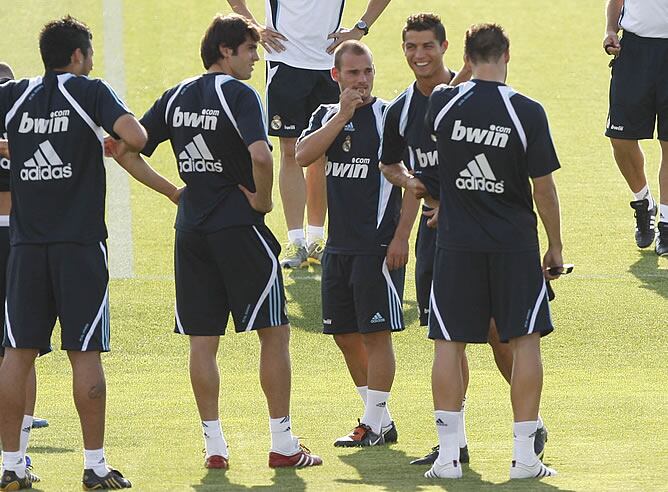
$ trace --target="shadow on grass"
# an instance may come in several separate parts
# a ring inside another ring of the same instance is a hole
[[[248,486],[232,483],[227,476],[225,471],[221,470],[209,470],[199,483],[192,485],[193,489],[200,491],[216,491],[220,490],[231,491],[266,490],[288,490],[297,492],[306,491],[306,483],[304,479],[296,473],[298,469],[294,468],[283,468],[274,470],[274,475],[272,478],[272,484],[268,485]],[[308,474],[308,470],[302,472]]]
[[[360,478],[352,479],[337,478],[333,481],[338,484],[354,486],[358,485],[370,486],[382,491],[420,491],[429,486],[435,486],[454,491],[501,490],[552,491],[565,490],[546,482],[531,480],[506,482],[499,484],[483,480],[481,475],[467,465],[463,465],[463,478],[456,480],[447,480],[427,479],[422,475],[428,470],[427,466],[409,465],[409,461],[415,457],[407,456],[405,452],[392,449],[389,445],[381,447],[361,449],[351,454],[340,456],[341,461],[357,470]]]
[[[37,454],[41,453],[48,454],[61,454],[66,453],[75,452],[75,450],[71,448],[65,448],[49,446],[30,446],[28,449],[28,454]]]
[[[630,266],[629,271],[642,282],[642,288],[653,291],[668,299],[668,271],[659,269],[660,262],[665,263],[667,259],[659,257],[653,250],[644,250],[640,252],[640,258],[634,264]]]

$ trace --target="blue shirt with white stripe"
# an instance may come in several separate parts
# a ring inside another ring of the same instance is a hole
[[[108,236],[104,220],[105,208],[106,178],[103,157],[103,137],[105,131],[113,136],[113,126],[117,119],[130,112],[105,81],[63,72],[49,71],[42,77],[7,82],[0,86],[0,134],[7,133],[12,161],[11,183],[12,203],[10,226],[10,240],[12,245],[28,243],[38,244],[62,242],[89,244],[104,240]]]
[[[252,170],[252,161],[247,147],[258,141],[265,141],[269,144],[262,105],[258,94],[253,88],[229,75],[221,73],[208,73],[184,81],[165,92],[143,116],[141,122],[148,131],[148,142],[142,153],[150,157],[160,143],[169,140],[177,163],[179,175],[187,186],[180,198],[175,227],[179,230],[203,233],[210,233],[225,228],[244,225],[262,225],[264,220],[264,215],[252,209],[246,197],[238,187],[239,183],[250,190],[255,191]]]
[[[537,219],[534,213],[530,179],[548,175],[560,167],[544,109],[539,103],[498,82],[473,80],[454,87],[441,85],[435,89],[430,98],[426,121],[438,145],[438,166],[425,168],[415,174],[424,182],[432,196],[440,199],[438,246],[445,249],[490,252],[525,251],[538,249]]]

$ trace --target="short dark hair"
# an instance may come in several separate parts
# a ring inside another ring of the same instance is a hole
[[[8,64],[4,62],[0,62],[0,83],[4,83],[5,81],[14,79],[14,74],[9,64]]]
[[[446,41],[446,31],[440,17],[433,13],[424,12],[422,13],[414,14],[408,17],[405,25],[402,31],[402,40],[405,41],[406,33],[409,31],[425,31],[429,30],[433,32],[440,44]]]
[[[465,38],[465,55],[474,63],[496,62],[509,49],[510,43],[509,39],[504,29],[500,25],[491,23],[478,24],[473,25],[467,30]]]
[[[339,71],[341,68],[341,59],[344,54],[349,52],[355,55],[367,55],[373,60],[373,56],[369,48],[363,43],[359,41],[355,40],[349,40],[340,44],[336,49],[334,55],[334,65]]]
[[[249,20],[242,16],[237,14],[229,14],[224,16],[221,14],[217,14],[210,25],[207,29],[201,42],[200,54],[205,69],[207,69],[217,62],[223,56],[220,51],[220,45],[233,49],[233,54],[237,54],[238,47],[245,42],[249,38],[257,43],[260,39],[260,35],[257,29],[253,26]]]
[[[72,54],[79,48],[86,57],[91,44],[92,33],[86,24],[68,15],[60,19],[54,20],[46,24],[42,30],[39,37],[39,43],[40,51],[43,63],[46,70],[54,69],[64,67],[70,64]]]

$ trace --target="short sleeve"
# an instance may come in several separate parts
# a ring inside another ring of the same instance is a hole
[[[526,128],[527,134],[527,153],[528,173],[531,178],[535,178],[547,175],[559,169],[560,165],[554,144],[552,139],[546,114],[543,108],[540,104],[536,103],[531,120],[527,122]]]
[[[327,105],[320,105],[313,113],[310,119],[307,127],[302,133],[298,140],[300,140],[322,128],[325,121],[325,118],[328,112],[331,107]]]
[[[123,103],[109,84],[102,80],[97,80],[98,85],[96,95],[94,113],[96,122],[111,136],[118,137],[113,131],[113,127],[116,121],[122,116],[128,114],[132,114],[125,104]]]
[[[258,141],[264,141],[269,144],[264,113],[261,101],[258,95],[252,88],[240,84],[241,89],[234,100],[233,108],[233,115],[236,121],[237,128],[243,141],[247,147]]]
[[[158,145],[167,140],[170,136],[167,111],[167,104],[170,97],[176,89],[171,89],[163,94],[163,96],[155,102],[143,116],[140,121],[146,130],[148,135],[147,143],[141,153],[149,157],[153,154]]]
[[[402,161],[405,155],[407,147],[405,139],[400,133],[400,118],[404,104],[408,104],[405,94],[390,104],[383,119],[383,133],[381,143],[381,156],[380,161],[384,164],[396,164]]]

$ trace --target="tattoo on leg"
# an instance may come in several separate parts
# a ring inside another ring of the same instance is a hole
[[[104,397],[106,393],[106,385],[103,383],[99,383],[97,384],[92,386],[89,391],[88,394],[89,399],[99,399]]]

